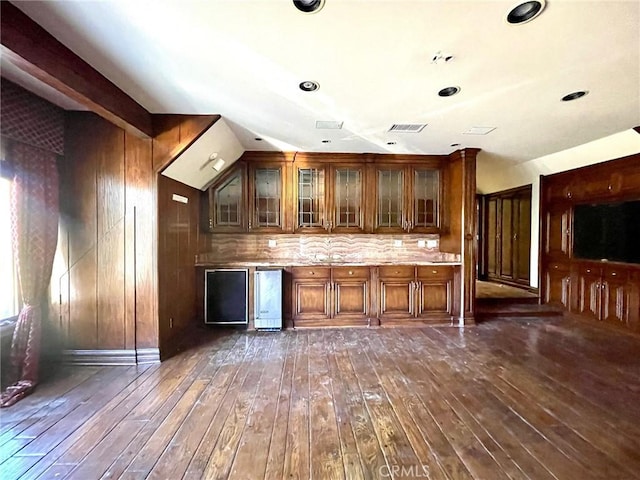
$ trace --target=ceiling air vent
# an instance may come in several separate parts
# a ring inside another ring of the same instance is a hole
[[[417,133],[421,131],[428,124],[393,124],[388,131],[390,132],[407,133]]]

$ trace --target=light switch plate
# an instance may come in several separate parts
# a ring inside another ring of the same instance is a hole
[[[420,248],[424,248],[425,246],[425,240],[418,240],[418,247]]]
[[[394,240],[394,247],[402,247],[403,243],[402,240]]]
[[[269,248],[273,248],[276,247],[277,243],[275,239],[272,239],[268,240],[268,246]]]
[[[436,240],[427,240],[426,243],[426,247],[432,249],[437,247],[438,245],[438,241]]]

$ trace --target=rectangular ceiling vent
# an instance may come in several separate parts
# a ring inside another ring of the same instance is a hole
[[[343,123],[344,122],[334,121],[316,121],[316,129],[342,129]]]
[[[486,135],[496,129],[496,127],[472,127],[465,131],[464,130],[463,134],[468,135]]]
[[[427,124],[393,124],[388,131],[390,132],[407,133],[416,133],[421,132],[423,128],[427,126]]]

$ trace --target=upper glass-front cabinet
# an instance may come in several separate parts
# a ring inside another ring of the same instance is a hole
[[[332,194],[330,198],[332,210],[330,225],[330,230],[358,231],[363,230],[364,224],[364,197],[363,192],[364,178],[364,172],[363,168],[356,166],[337,166],[332,168]]]
[[[377,172],[376,225],[376,229],[402,230],[405,222],[404,215],[404,168],[379,168]]]
[[[251,168],[250,177],[250,206],[251,210],[248,228],[252,230],[275,231],[282,231],[284,227],[283,165],[266,165],[264,166],[255,166]]]
[[[212,230],[223,231],[241,231],[246,229],[246,221],[245,208],[246,204],[245,195],[246,190],[245,181],[245,169],[241,166],[230,171],[223,176],[218,184],[210,189],[210,208],[211,224]]]
[[[303,168],[298,168],[296,177],[297,183],[297,208],[296,229],[310,229],[327,228],[327,222],[325,218],[325,169],[322,167],[305,167]]]
[[[411,222],[411,230],[440,227],[439,209],[440,201],[440,186],[439,171],[436,169],[414,169],[413,190],[413,208]]]

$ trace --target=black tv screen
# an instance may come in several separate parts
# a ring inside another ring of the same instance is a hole
[[[573,256],[577,258],[614,261],[628,263],[640,263],[640,201],[629,201],[625,202],[590,205],[578,205],[574,206],[573,249]]]

